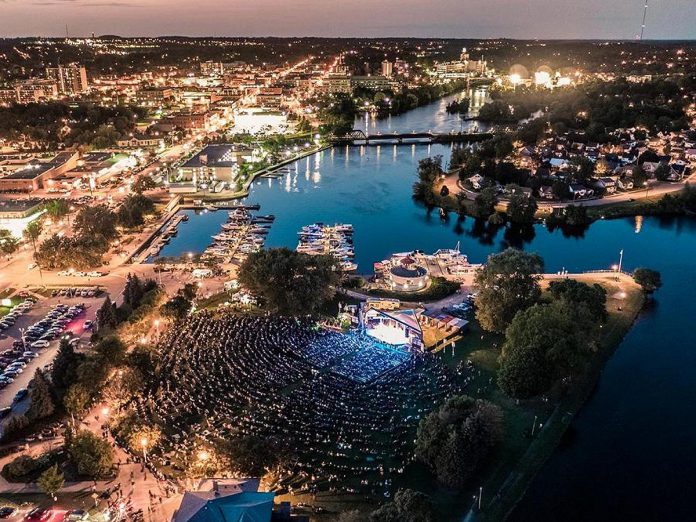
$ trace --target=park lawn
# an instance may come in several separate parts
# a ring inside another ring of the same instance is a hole
[[[583,274],[574,278],[589,284],[600,283],[607,291],[607,307],[609,318],[603,327],[599,350],[585,376],[576,383],[567,394],[558,400],[551,399],[546,402],[541,398],[517,402],[502,393],[495,382],[503,336],[483,332],[475,320],[470,323],[471,329],[457,344],[453,355],[450,346],[438,353],[454,369],[462,361],[469,359],[474,363],[473,379],[465,392],[472,397],[486,399],[498,405],[503,410],[505,426],[504,438],[495,456],[481,474],[479,482],[462,492],[449,491],[437,487],[431,474],[424,470],[406,480],[404,486],[419,489],[431,495],[443,514],[449,514],[444,520],[461,520],[468,509],[474,506],[479,487],[483,487],[482,511],[478,516],[481,521],[503,521],[522,496],[533,479],[556,449],[572,420],[589,396],[594,387],[602,369],[634,322],[643,305],[644,297],[639,287],[627,276],[620,276],[621,280],[617,283],[615,274]],[[535,425],[535,435],[531,435],[532,425]],[[548,286],[545,280],[541,286]]]

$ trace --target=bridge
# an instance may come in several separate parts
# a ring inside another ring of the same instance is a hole
[[[429,143],[479,142],[492,138],[492,134],[486,132],[466,133],[462,132],[456,133],[435,133],[430,131],[424,132],[398,133],[389,133],[367,134],[363,130],[356,129],[343,136],[337,137],[332,140],[334,144],[365,145],[400,144]]]

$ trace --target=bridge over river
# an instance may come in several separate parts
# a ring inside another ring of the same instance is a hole
[[[337,137],[333,139],[333,144],[371,145],[394,144],[435,143],[474,142],[490,139],[493,133],[487,132],[462,132],[440,133],[428,131],[426,132],[413,132],[407,133],[401,132],[388,133],[366,134],[363,130],[356,129],[341,137]]]

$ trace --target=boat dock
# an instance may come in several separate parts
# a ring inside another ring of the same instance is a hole
[[[343,272],[352,272],[357,270],[357,264],[354,263],[353,228],[352,224],[336,224],[332,226],[321,223],[314,224],[305,226],[298,232],[299,240],[296,250],[298,252],[313,255],[332,255],[339,263]]]

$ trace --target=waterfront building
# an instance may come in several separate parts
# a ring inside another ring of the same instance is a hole
[[[58,92],[62,95],[73,95],[80,94],[88,90],[88,80],[85,66],[74,65],[65,66],[59,65],[59,67],[46,68],[46,78],[53,81],[57,84]]]
[[[213,144],[207,146],[182,164],[179,168],[177,181],[190,182],[196,187],[202,183],[213,181],[220,181],[231,182],[235,180],[239,168],[242,164],[253,160],[253,149],[241,145],[231,144]]]
[[[423,289],[428,285],[429,279],[429,272],[427,268],[419,264],[408,254],[395,254],[389,262],[389,266],[384,272],[387,284],[394,290],[405,292],[415,292]]]

